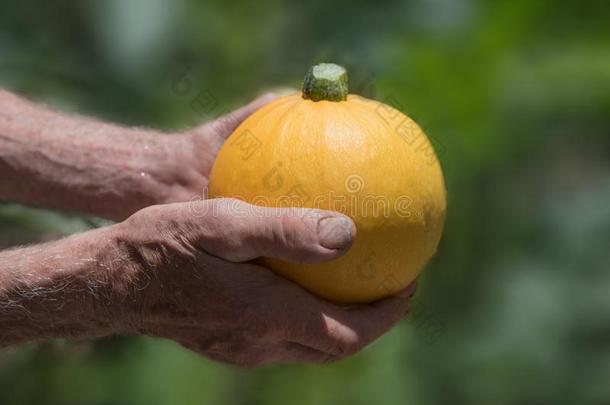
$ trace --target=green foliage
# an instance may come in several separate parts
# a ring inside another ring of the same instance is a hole
[[[326,366],[283,366],[254,370],[238,370],[201,359],[169,342],[136,338],[112,338],[93,343],[53,342],[0,352],[0,403],[13,404],[319,404],[575,404],[610,403],[610,295],[610,258],[607,245],[610,233],[610,7],[605,1],[485,1],[481,0],[288,2],[122,0],[61,2],[4,2],[0,4],[0,85],[68,110],[128,124],[171,129],[188,127],[236,106],[265,90],[298,85],[310,65],[331,60],[349,68],[352,90],[392,103],[417,120],[434,140],[446,175],[449,198],[448,222],[439,253],[422,278],[414,315],[363,353],[342,363]],[[6,205],[0,206],[0,243],[5,246],[42,240],[96,226],[90,219]]]

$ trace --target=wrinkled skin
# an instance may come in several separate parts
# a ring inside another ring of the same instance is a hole
[[[323,262],[344,255],[357,235],[352,220],[337,213],[300,209],[275,209],[256,207],[231,199],[201,200],[214,159],[223,142],[246,117],[275,97],[267,95],[228,115],[180,134],[162,134],[142,128],[126,128],[82,117],[64,115],[0,90],[0,199],[49,208],[87,213],[122,222],[47,243],[0,251],[0,348],[48,338],[89,338],[120,334],[148,335],[171,339],[209,358],[243,366],[296,362],[319,363],[338,360],[357,352],[391,328],[405,314],[414,286],[376,303],[347,309],[320,299],[254,262],[262,256],[297,262]]]
[[[321,363],[336,361],[359,351],[391,328],[407,312],[409,299],[414,291],[414,285],[399,294],[369,305],[347,309],[315,297],[294,284],[275,275],[267,269],[249,261],[260,256],[270,256],[286,260],[313,263],[337,258],[348,250],[356,231],[351,221],[337,221],[336,227],[318,227],[317,220],[341,215],[322,211],[312,215],[310,209],[272,209],[255,207],[233,199],[217,199],[184,204],[175,204],[146,208],[128,219],[121,230],[121,245],[132,262],[137,264],[132,276],[139,284],[134,297],[140,304],[137,318],[128,326],[136,332],[173,339],[190,349],[216,360],[244,366],[254,366],[272,363],[312,362]],[[343,228],[347,222],[349,240],[341,240],[347,234]]]
[[[160,137],[163,143],[159,148],[166,150],[169,158],[162,160],[168,163],[160,166],[158,162],[151,162],[150,172],[163,179],[165,193],[160,202],[174,202],[189,201],[198,196],[205,195],[211,170],[218,152],[227,138],[247,117],[266,104],[276,99],[275,95],[268,93],[257,98],[248,104],[238,109],[209,122],[184,132],[171,136]]]

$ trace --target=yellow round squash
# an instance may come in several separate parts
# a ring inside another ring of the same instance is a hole
[[[335,302],[349,304],[370,302],[400,291],[415,279],[429,259],[435,254],[442,232],[446,209],[446,194],[442,172],[430,141],[415,122],[396,109],[380,102],[348,94],[346,70],[336,64],[319,64],[310,69],[304,81],[303,92],[279,98],[254,113],[237,128],[220,150],[212,170],[208,190],[208,197],[236,197],[253,204],[275,207],[297,206],[339,211],[353,218],[357,228],[356,240],[350,250],[341,258],[321,264],[297,264],[264,257],[264,264],[277,273],[297,283],[314,294]]]

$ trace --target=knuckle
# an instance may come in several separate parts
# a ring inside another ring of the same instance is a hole
[[[350,335],[335,337],[334,341],[334,345],[329,352],[330,354],[338,356],[341,358],[352,355],[358,352],[363,348],[363,344],[360,338],[356,334]]]
[[[343,341],[339,343],[336,347],[337,354],[341,356],[348,356],[356,353],[360,350],[360,346],[359,342],[355,341],[351,341],[349,340],[347,341]]]
[[[328,348],[325,352],[342,358],[356,353],[362,349],[365,345],[364,339],[360,336],[358,332],[345,325],[330,319],[325,326],[324,339],[328,343]]]
[[[229,112],[216,120],[216,129],[221,135],[225,135],[232,132],[239,124],[240,122],[239,116],[234,112]]]
[[[284,214],[277,217],[275,221],[271,221],[270,228],[270,233],[272,240],[274,244],[288,247],[292,247],[297,241],[296,232],[294,232],[294,228],[291,217]]]
[[[291,249],[302,250],[304,254],[309,250],[308,248],[316,244],[317,236],[312,228],[306,226],[299,216],[292,212],[294,210],[289,210],[279,217],[277,221],[274,222],[273,231],[274,240]]]

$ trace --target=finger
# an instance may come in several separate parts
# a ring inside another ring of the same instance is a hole
[[[330,363],[341,359],[334,355],[327,353],[318,350],[302,344],[294,342],[283,342],[277,352],[275,362],[284,364],[307,363],[321,364]]]
[[[226,114],[209,123],[204,126],[204,130],[211,130],[223,141],[248,117],[262,107],[272,101],[279,97],[272,93],[267,93],[258,97],[248,104],[236,110]]]
[[[263,348],[242,351],[211,349],[207,349],[203,350],[198,344],[190,342],[181,342],[180,345],[189,350],[215,361],[241,367],[258,367],[271,364],[289,364],[310,363],[321,364],[333,362],[339,360],[338,357],[325,353],[297,343],[289,342],[284,342],[277,344],[271,344]]]
[[[409,307],[410,298],[414,293],[416,286],[415,282],[404,290],[393,296],[365,305],[350,309],[345,309],[333,304],[319,301],[317,309],[309,312],[301,321],[301,327],[293,329],[296,333],[291,335],[291,340],[301,343],[333,356],[341,358],[356,353],[390,330],[399,320],[403,318]],[[292,309],[293,317],[298,317]]]
[[[348,217],[336,212],[298,208],[270,208],[251,205],[237,199],[215,199],[198,202],[205,206],[206,216],[197,219],[196,243],[198,247],[215,256],[234,262],[243,262],[259,257],[271,257],[299,263],[314,263],[334,259],[345,253],[351,245],[356,234],[355,224]]]
[[[382,299],[370,304],[357,307],[350,309],[347,314],[342,320],[344,324],[357,332],[363,345],[367,345],[386,333],[398,322],[405,316],[410,307],[411,299],[415,292],[417,287],[416,281],[402,291],[392,296]]]

